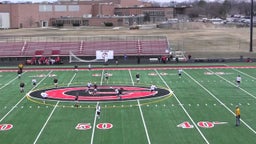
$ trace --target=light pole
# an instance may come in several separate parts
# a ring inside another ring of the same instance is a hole
[[[250,22],[250,47],[249,52],[253,52],[253,24],[254,26],[253,21],[253,17],[254,13],[253,6],[253,0],[251,0],[251,7]]]

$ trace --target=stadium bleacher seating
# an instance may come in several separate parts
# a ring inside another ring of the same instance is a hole
[[[0,42],[0,56],[3,57],[17,56],[21,56],[22,48],[24,44],[23,42]]]
[[[71,50],[75,55],[82,56],[95,56],[96,50],[113,50],[116,56],[130,55],[134,56],[141,55],[165,55],[168,48],[168,41],[165,39],[161,39],[147,40],[141,39],[143,40],[95,40],[91,41],[84,40],[65,42],[66,41],[60,42],[35,42],[31,41],[19,42],[0,42],[0,57],[11,56],[27,57],[42,56],[68,56]]]

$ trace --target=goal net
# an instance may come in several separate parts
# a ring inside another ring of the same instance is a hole
[[[99,62],[103,62],[103,60],[95,59],[89,60],[85,60],[78,57],[70,51],[69,54],[69,63],[79,62],[86,63]]]

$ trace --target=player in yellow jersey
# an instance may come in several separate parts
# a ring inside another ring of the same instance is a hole
[[[239,106],[236,106],[235,112],[236,116],[236,126],[239,126],[240,124],[240,110]]]

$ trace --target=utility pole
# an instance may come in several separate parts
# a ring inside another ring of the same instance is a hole
[[[253,20],[254,13],[253,6],[253,0],[251,0],[251,8],[250,23],[250,47],[249,52],[253,52],[253,25],[254,27]]]

